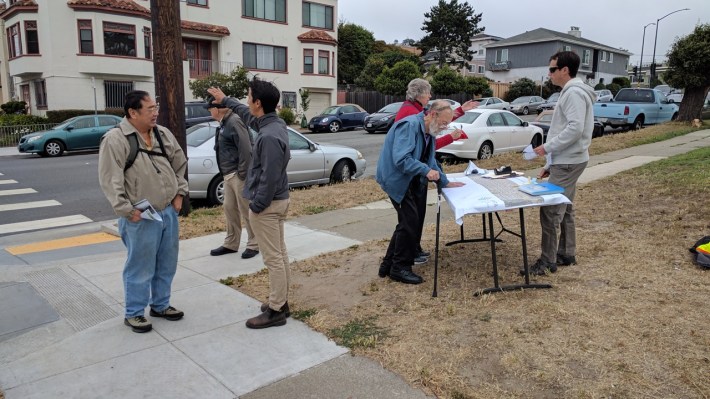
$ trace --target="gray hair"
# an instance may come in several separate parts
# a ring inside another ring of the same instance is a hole
[[[445,100],[434,100],[429,108],[429,112],[436,112],[438,113],[446,109],[451,110],[451,106],[449,102]]]
[[[427,80],[419,78],[415,78],[409,82],[407,89],[406,95],[406,99],[410,101],[414,101],[420,96],[431,92],[431,86]]]

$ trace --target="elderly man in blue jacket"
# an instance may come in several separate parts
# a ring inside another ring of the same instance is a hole
[[[398,215],[398,222],[385,255],[379,269],[379,277],[388,277],[396,281],[408,284],[419,284],[423,282],[423,278],[412,271],[412,267],[416,253],[419,221],[425,216],[417,210],[415,196],[427,190],[428,182],[441,181],[442,187],[461,187],[463,183],[449,181],[436,163],[435,156],[435,137],[446,128],[453,118],[453,113],[447,101],[434,101],[427,115],[423,112],[397,121],[388,132],[377,165],[376,180],[388,195]]]

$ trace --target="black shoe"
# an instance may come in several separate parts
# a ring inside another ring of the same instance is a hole
[[[564,266],[575,265],[577,264],[575,256],[568,256],[560,254],[557,255],[556,264],[559,266]]]
[[[391,266],[388,266],[383,263],[384,264],[381,264],[379,268],[378,275],[379,277],[384,278],[388,276],[390,272]]]
[[[407,284],[420,284],[423,282],[423,278],[409,270],[402,270],[390,269],[389,277],[393,280]]]
[[[242,253],[241,258],[244,259],[248,259],[253,257],[260,253],[258,252],[260,251],[251,249],[247,249]]]
[[[160,312],[156,311],[151,308],[149,313],[151,317],[157,317],[164,318],[170,321],[175,321],[179,320],[184,317],[184,312],[178,310],[171,306]]]
[[[220,256],[226,254],[233,253],[237,252],[237,251],[221,246],[217,248],[210,251],[210,255],[213,256]]]
[[[425,256],[418,256],[414,258],[414,264],[417,265],[423,264],[428,262],[429,258]]]
[[[267,308],[266,311],[255,317],[251,318],[246,321],[246,327],[253,329],[259,329],[271,327],[276,326],[284,326],[287,322],[286,316],[284,311],[275,311],[270,308]]]
[[[291,315],[288,303],[287,301],[282,307],[280,310],[281,311],[285,313],[285,317],[287,318]],[[265,312],[269,307],[268,303],[262,303],[259,309],[263,312]]]
[[[416,257],[430,257],[431,253],[427,251],[421,250],[416,254]]]
[[[530,267],[529,270],[529,275],[536,275],[540,276],[545,275],[549,272],[550,273],[555,273],[557,270],[557,265],[553,263],[549,263],[545,262],[540,259],[538,259],[535,264]],[[520,271],[520,275],[523,276],[525,275],[525,270],[523,267]]]

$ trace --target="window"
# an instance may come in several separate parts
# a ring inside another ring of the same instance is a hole
[[[485,67],[483,66],[478,66],[478,73],[481,74],[485,73]]]
[[[296,102],[297,100],[297,96],[296,92],[291,92],[283,91],[282,94],[282,103],[283,107],[289,108],[295,110],[297,106]]]
[[[207,6],[207,0],[187,0],[187,4],[189,5],[206,6]]]
[[[500,63],[507,62],[508,60],[508,49],[503,49],[501,50],[496,50],[496,63]]]
[[[245,68],[256,69],[278,71],[286,72],[286,48],[273,46],[263,45],[248,43],[244,43],[243,48],[243,60]]]
[[[145,57],[146,59],[150,59],[152,58],[151,53],[152,55],[152,42],[151,29],[147,27],[143,27],[144,47],[144,51]]]
[[[571,46],[567,45],[564,46],[564,51],[571,51]]]
[[[582,63],[584,65],[589,65],[591,51],[587,49],[588,50],[584,50],[583,54]]]
[[[35,95],[36,105],[38,109],[47,109],[47,102],[46,87],[45,80],[39,80],[34,82],[35,91]]]
[[[304,50],[304,73],[308,74],[312,74],[314,70],[313,68],[314,60],[314,51],[312,50],[308,49]]]
[[[318,73],[321,74],[328,75],[330,70],[329,67],[329,52],[327,51],[319,51],[318,66]]]
[[[90,117],[81,118],[74,122],[71,126],[75,129],[81,129],[92,128],[96,127],[96,122],[94,116]]]
[[[123,108],[124,104],[124,98],[126,94],[134,89],[133,82],[113,81],[104,81],[105,101],[105,108]]]
[[[316,28],[333,29],[333,7],[322,5],[320,4],[304,2],[302,10],[303,26],[316,27]]]
[[[11,59],[22,55],[22,47],[20,33],[19,23],[18,23],[7,28],[8,44],[9,55]]]
[[[505,126],[504,119],[503,121],[502,113],[491,113],[489,117],[487,123],[488,126]]]
[[[613,53],[610,52],[608,55],[608,62],[611,63],[613,62]]]
[[[307,140],[300,136],[294,133],[289,130],[288,135],[289,133],[289,150],[310,150],[310,144]]]
[[[478,51],[478,55],[484,55],[485,53],[485,49],[479,49]]]
[[[93,42],[92,25],[92,20],[79,20],[78,22],[80,49],[80,54],[93,54],[94,52]]]
[[[24,25],[25,27],[25,33],[27,49],[27,54],[39,54],[39,43],[37,27],[37,21],[25,21]]]
[[[108,22],[103,22],[104,36],[104,53],[108,55],[125,56],[136,57],[136,43],[135,26]]]
[[[242,16],[281,22],[286,22],[286,9],[285,0],[242,0]]]
[[[601,61],[604,62],[606,61],[607,55],[606,51],[602,51],[601,56]]]
[[[504,119],[506,124],[509,126],[522,126],[522,123],[520,119],[513,115],[508,113],[501,113]]]
[[[99,116],[98,119],[99,126],[113,126],[117,125],[117,121],[115,118],[107,116]]]

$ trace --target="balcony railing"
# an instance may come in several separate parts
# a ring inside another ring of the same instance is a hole
[[[241,64],[234,62],[228,62],[212,60],[196,59],[192,59],[188,58],[187,60],[189,64],[190,78],[196,79],[205,77],[213,73],[217,72],[225,74],[229,74],[233,70]]]
[[[488,70],[493,71],[497,71],[510,70],[512,65],[513,64],[509,61],[502,61],[504,62],[499,62],[489,63],[488,68]]]

